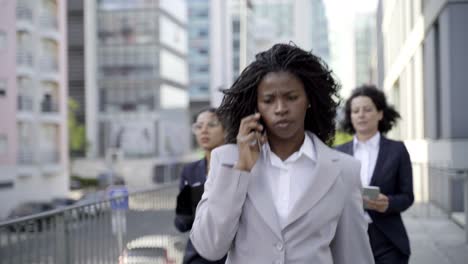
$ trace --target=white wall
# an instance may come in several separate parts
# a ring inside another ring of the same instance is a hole
[[[232,84],[232,27],[230,13],[228,8],[230,7],[230,0],[223,1],[211,0],[210,13],[210,81],[211,101],[211,105],[215,107],[219,106],[223,97],[222,93],[218,91],[219,88],[228,89]]]

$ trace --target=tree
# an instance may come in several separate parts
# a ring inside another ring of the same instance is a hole
[[[334,143],[333,141],[333,146],[341,145],[342,144],[348,142],[353,139],[353,135],[348,134],[342,131],[336,131],[335,136]]]
[[[84,155],[87,146],[86,141],[85,130],[85,126],[77,121],[77,113],[79,106],[77,102],[71,98],[69,98],[68,103],[68,119],[69,141],[69,150],[71,156]]]

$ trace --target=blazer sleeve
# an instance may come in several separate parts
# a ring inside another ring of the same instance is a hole
[[[405,146],[402,142],[399,142],[399,164],[398,168],[396,172],[397,188],[398,188],[396,193],[388,196],[389,200],[389,207],[385,213],[388,214],[394,213],[398,213],[402,212],[411,206],[414,202],[413,183],[412,169],[411,160],[408,152]]]
[[[192,207],[190,191],[190,186],[187,181],[188,174],[191,171],[188,169],[188,165],[186,165],[183,170],[180,179],[179,187],[180,191],[177,197],[176,204],[176,212],[174,222],[175,227],[181,232],[186,232],[190,230],[192,226],[194,220],[194,216],[192,211]]]
[[[202,198],[197,207],[195,220],[191,232],[190,238],[195,248],[200,255],[207,259],[212,261],[220,259],[225,256],[232,244],[235,236],[237,232],[244,202],[246,198],[248,184],[250,177],[250,173],[233,169],[233,164],[221,164],[219,157],[222,153],[217,154],[217,150],[212,151],[210,170]]]
[[[350,172],[343,172],[347,175],[343,175],[345,188],[348,188],[348,194],[344,207],[337,225],[335,236],[331,244],[331,250],[333,259],[335,264],[346,264],[350,263],[373,264],[374,260],[367,232],[368,224],[364,216],[364,210],[362,204],[361,186],[359,173],[360,169],[360,165],[356,160],[352,165]]]

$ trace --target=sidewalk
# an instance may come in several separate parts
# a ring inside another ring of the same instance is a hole
[[[403,214],[403,218],[410,238],[412,253],[410,260],[410,264],[464,264],[468,263],[468,245],[465,240],[465,231],[448,218],[448,216],[435,207],[426,205],[413,205],[408,211]]]

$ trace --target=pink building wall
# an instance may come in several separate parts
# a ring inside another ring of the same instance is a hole
[[[16,1],[3,1],[0,10],[0,31],[6,33],[6,47],[0,50],[0,79],[6,79],[7,83],[6,96],[0,96],[0,134],[7,136],[7,154],[0,154],[0,165],[12,166],[16,163],[17,143],[16,120],[17,99],[16,74]],[[4,179],[0,174],[0,180]]]

